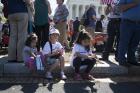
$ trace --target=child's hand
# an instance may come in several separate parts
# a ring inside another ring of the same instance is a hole
[[[64,52],[64,50],[62,49],[60,49],[59,52],[62,56]]]
[[[87,57],[90,59],[96,58],[96,55],[94,54],[90,55]]]
[[[88,59],[93,59],[93,57],[92,56],[88,56]]]
[[[55,52],[54,50],[52,54],[55,55],[61,54],[60,50],[56,50]]]
[[[57,51],[52,52],[53,55],[56,55],[60,53]]]
[[[91,57],[96,58],[96,55],[94,54],[91,55],[93,56]]]

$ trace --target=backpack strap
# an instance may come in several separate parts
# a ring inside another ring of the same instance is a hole
[[[53,49],[52,48],[52,44],[49,40],[49,42],[51,53],[52,54]]]

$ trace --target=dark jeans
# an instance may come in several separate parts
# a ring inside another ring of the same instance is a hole
[[[79,32],[78,31],[74,31],[74,32],[71,39],[70,44],[71,48],[73,45],[73,44],[78,36]]]
[[[120,40],[119,44],[118,53],[119,63],[125,62],[127,61],[132,62],[136,62],[135,54],[137,46],[138,46],[140,39],[140,24],[130,23],[132,22],[127,22],[122,20],[120,28]],[[126,59],[125,54],[127,54],[127,58]]]
[[[96,62],[96,60],[94,59],[90,60],[92,59],[85,59],[83,62],[80,57],[78,57],[73,60],[73,65],[75,68],[75,73],[79,73],[80,71],[80,67],[84,65],[87,65],[87,67],[85,71],[85,73],[90,73],[91,69],[92,69]]]
[[[37,50],[40,51],[41,46],[43,48],[46,43],[49,39],[49,24],[48,23],[42,26],[35,26],[36,30],[36,33],[38,37]]]
[[[108,59],[109,55],[113,48],[114,47],[116,47],[115,56],[117,58],[118,45],[119,41],[120,25],[120,19],[111,19],[109,22],[107,30],[108,36],[107,42],[106,42],[102,57],[105,59]]]

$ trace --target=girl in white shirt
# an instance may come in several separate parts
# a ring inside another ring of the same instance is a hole
[[[61,74],[61,79],[67,79],[66,75],[65,75],[63,70],[64,68],[64,59],[63,55],[64,53],[62,45],[58,42],[58,38],[60,34],[58,30],[54,28],[52,28],[50,29],[49,38],[49,42],[46,43],[43,50],[43,54],[45,55],[46,67],[48,67],[48,72],[46,74],[46,78],[50,79],[54,78],[53,77],[51,73],[56,67],[60,66],[61,70],[60,76]]]
[[[75,69],[75,79],[78,80],[82,80],[82,78],[80,74],[80,67],[84,65],[87,65],[87,67],[83,76],[83,79],[90,80],[94,79],[90,74],[91,69],[92,69],[96,62],[95,58],[96,56],[96,55],[92,53],[91,44],[91,37],[88,32],[80,32],[78,37],[73,48],[72,55],[72,62]]]

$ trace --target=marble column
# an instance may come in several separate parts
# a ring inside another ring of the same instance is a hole
[[[79,5],[76,5],[76,17],[79,17]]]
[[[72,8],[73,10],[73,5],[70,5],[69,8],[69,18],[72,19],[73,12]]]
[[[82,14],[84,14],[86,9],[86,7],[87,6],[83,5],[82,10]]]
[[[100,7],[96,6],[95,7],[96,14],[99,14],[98,8]]]

